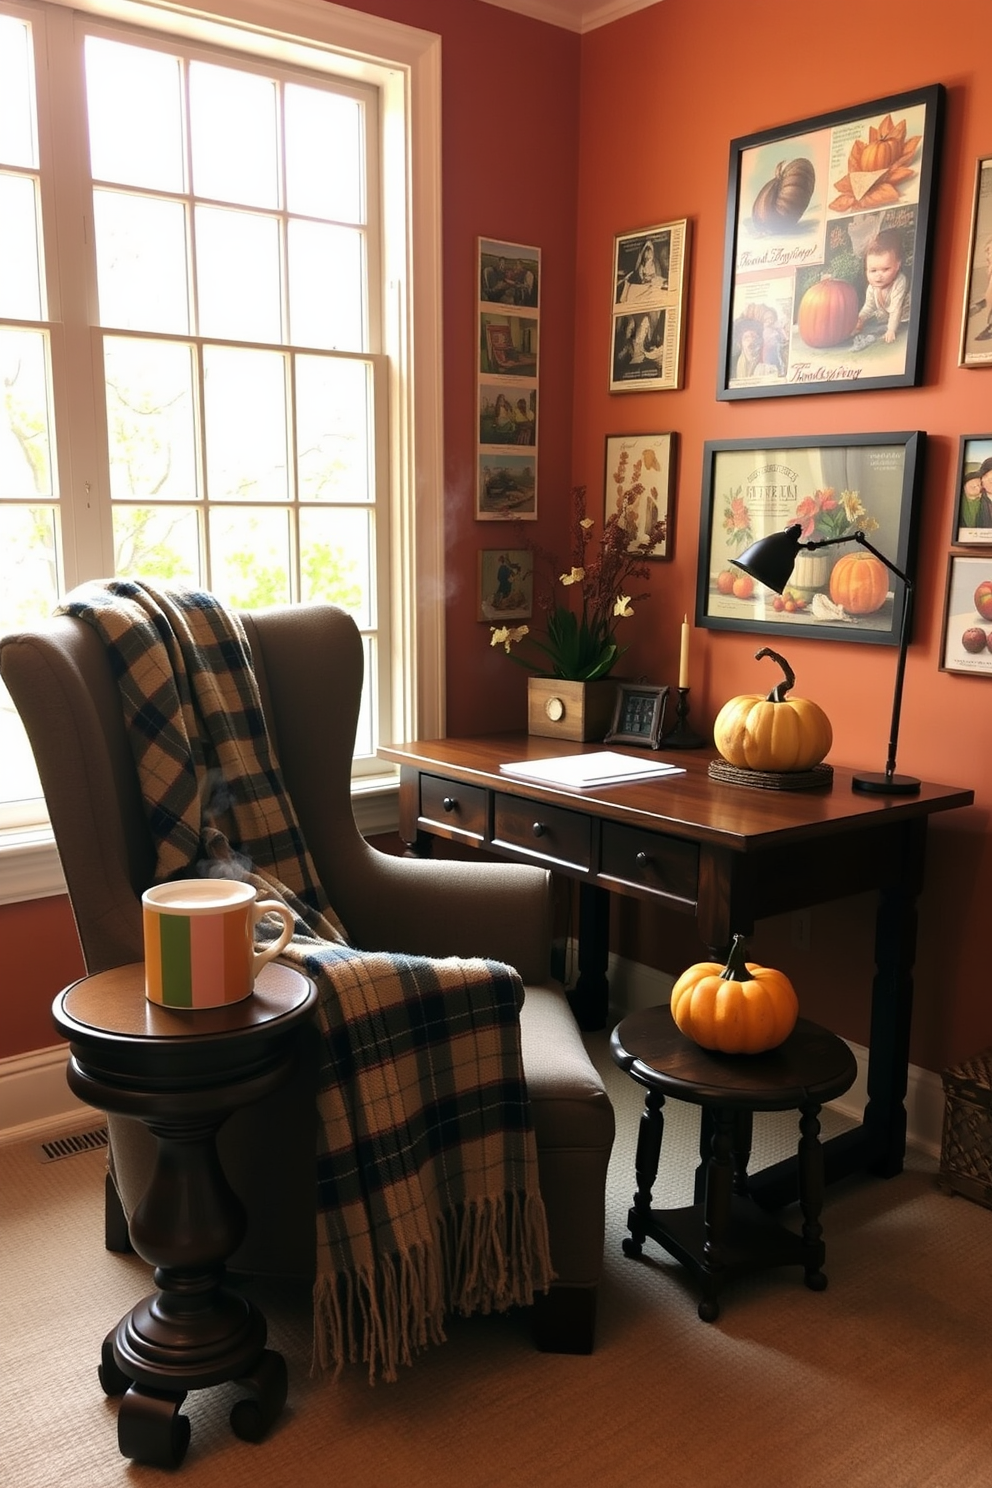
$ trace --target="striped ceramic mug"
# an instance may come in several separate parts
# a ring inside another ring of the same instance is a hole
[[[294,915],[287,906],[275,900],[258,900],[253,885],[239,881],[204,878],[173,881],[147,889],[142,896],[145,958],[145,990],[148,1000],[172,1008],[206,1008],[238,1002],[252,994],[256,973],[285,947],[294,932]],[[257,950],[254,944],[255,923],[269,913],[282,917],[284,929],[278,939]]]

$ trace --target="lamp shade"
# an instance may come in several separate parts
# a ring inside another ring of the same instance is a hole
[[[798,524],[794,524],[787,529],[759,539],[736,558],[732,558],[729,562],[777,593],[782,593],[792,573],[801,545],[799,540],[803,528]]]

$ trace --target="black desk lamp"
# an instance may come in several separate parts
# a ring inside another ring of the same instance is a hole
[[[914,582],[869,542],[862,531],[831,539],[800,541],[801,525],[795,524],[785,530],[760,539],[730,562],[767,587],[781,594],[789,580],[799,551],[817,549],[854,541],[871,553],[904,584],[904,593],[890,734],[885,772],[858,773],[852,780],[853,790],[873,793],[907,795],[920,792],[920,779],[895,773],[896,754]]]

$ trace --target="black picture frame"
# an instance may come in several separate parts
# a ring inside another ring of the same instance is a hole
[[[717,398],[727,400],[914,386],[922,380],[923,340],[931,256],[929,249],[945,91],[939,83],[732,140],[730,156]],[[890,282],[869,290],[864,261],[872,244],[879,273],[891,274]]]
[[[992,526],[978,525],[979,521],[988,521],[992,514],[992,470],[986,472],[983,478],[980,473],[987,462],[992,461],[992,434],[961,436],[959,448],[952,521],[951,543],[963,547],[987,547],[992,545]]]
[[[604,739],[605,744],[620,743],[640,746],[658,750],[663,730],[669,687],[619,682],[611,727]]]
[[[915,556],[925,434],[921,430],[895,433],[709,441],[704,444],[702,509],[695,623],[704,628],[896,646],[899,642],[903,584],[889,573],[885,596],[874,611],[851,613],[829,592],[833,568],[848,554],[878,562],[852,541],[801,555],[783,596],[775,595],[731,565],[752,542],[799,522],[803,541],[843,535],[859,526],[892,564],[911,577]]]

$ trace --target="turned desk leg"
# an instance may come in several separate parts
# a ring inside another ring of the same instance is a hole
[[[569,1001],[580,1027],[585,1031],[595,1031],[605,1026],[608,1012],[609,988],[608,977],[610,897],[609,892],[594,885],[580,884],[579,889],[579,942],[578,951],[579,973],[575,987],[569,995]]]

